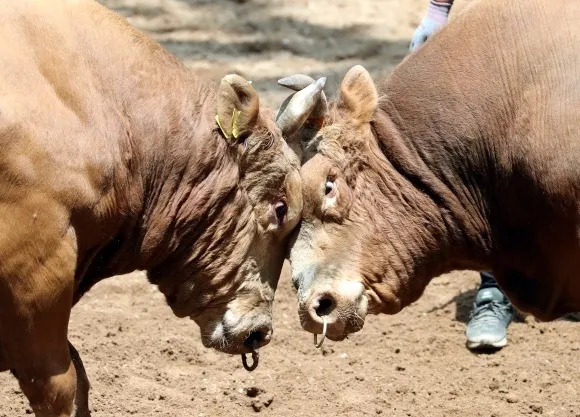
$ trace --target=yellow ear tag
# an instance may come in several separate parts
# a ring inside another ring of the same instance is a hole
[[[216,115],[215,118],[216,121],[220,129],[224,135],[227,139],[231,139],[231,138],[228,134],[224,129],[220,121],[219,116],[220,115]]]
[[[232,127],[232,131],[233,137],[237,139],[240,133],[238,123],[238,118],[241,113],[241,111],[234,109],[233,116]]]

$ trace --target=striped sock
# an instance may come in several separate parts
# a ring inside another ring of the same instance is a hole
[[[441,1],[431,0],[428,9],[427,13],[427,17],[432,20],[439,23],[446,23],[448,19],[449,11],[450,13],[451,4]]]

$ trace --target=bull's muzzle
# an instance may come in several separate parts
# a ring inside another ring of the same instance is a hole
[[[362,284],[354,281],[349,281],[318,291],[313,291],[306,301],[299,306],[301,324],[304,329],[315,334],[323,333],[323,326],[326,322],[326,338],[337,341],[342,340],[350,334],[362,329],[366,315],[368,301],[364,294],[364,288]]]

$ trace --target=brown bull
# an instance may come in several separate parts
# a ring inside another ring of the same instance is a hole
[[[324,119],[299,133],[303,149],[302,185],[304,205],[303,218],[291,252],[293,279],[298,289],[301,321],[306,330],[319,334],[326,320],[329,338],[339,340],[363,327],[366,313],[396,313],[420,297],[432,277],[456,269],[491,270],[516,307],[549,321],[569,312],[580,310],[580,0],[543,1],[539,0],[482,0],[473,2],[457,19],[410,56],[376,87],[366,70],[358,65],[348,72]]]
[[[285,238],[299,220],[302,205],[298,159],[282,139],[282,131],[292,132],[314,107],[325,80],[294,99],[274,123],[272,112],[259,109],[259,98],[249,83],[237,75],[226,76],[218,87],[197,78],[159,45],[132,28],[125,20],[92,1],[51,1],[5,0],[0,3],[0,247],[0,370],[12,369],[37,416],[71,416],[76,402],[76,415],[88,415],[88,381],[77,352],[67,341],[67,327],[72,306],[100,279],[138,269],[147,270],[150,281],[157,285],[178,317],[191,317],[200,327],[203,344],[230,353],[248,352],[269,343],[272,329],[271,304],[284,256]]]

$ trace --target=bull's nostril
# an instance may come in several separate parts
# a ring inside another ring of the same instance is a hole
[[[316,314],[321,317],[321,316],[325,316],[330,314],[333,310],[335,306],[335,303],[333,299],[329,297],[324,297],[319,300],[319,305],[316,309]]]
[[[267,341],[268,337],[268,336],[265,332],[261,331],[254,331],[245,339],[244,344],[247,347],[251,349],[255,349],[255,348],[263,346],[265,341]]]

